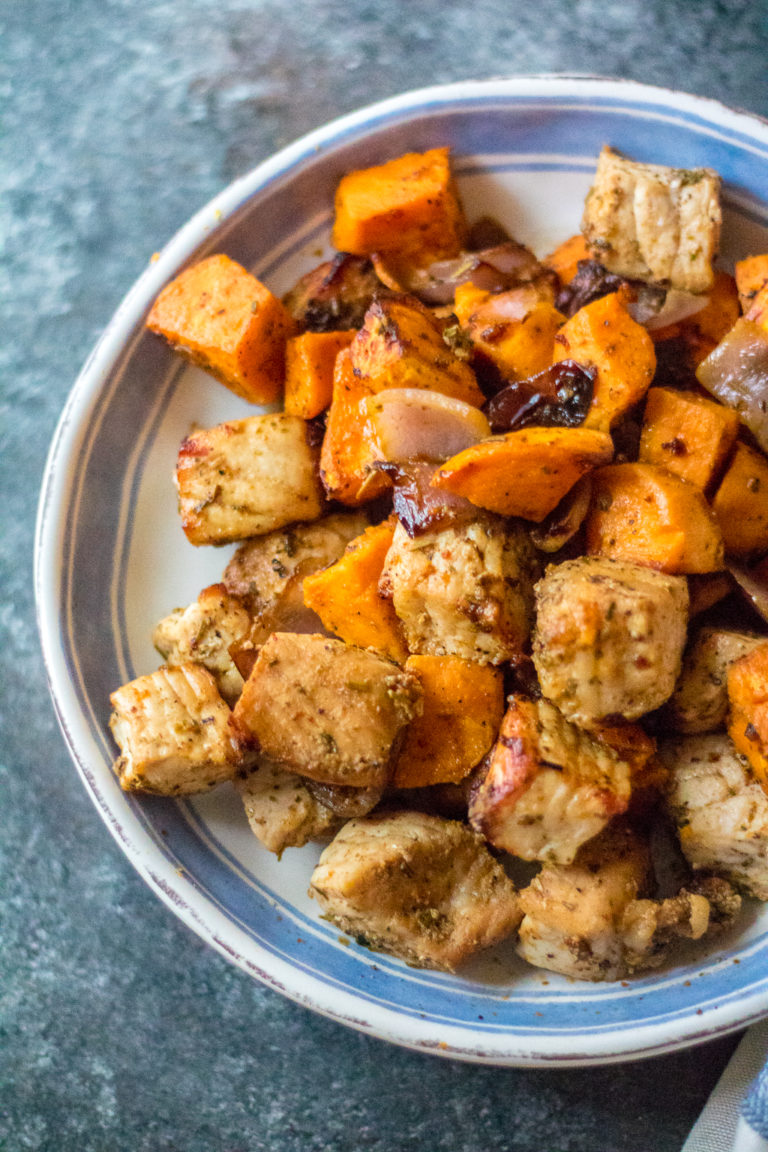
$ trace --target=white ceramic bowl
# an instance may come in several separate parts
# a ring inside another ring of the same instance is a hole
[[[184,365],[142,329],[147,309],[160,288],[188,262],[218,250],[231,254],[280,293],[327,252],[334,187],[342,173],[411,150],[450,144],[468,214],[491,213],[541,255],[576,230],[599,148],[607,142],[641,161],[715,167],[725,179],[724,260],[768,249],[768,125],[716,103],[630,83],[558,76],[465,83],[407,94],[343,118],[292,145],[222,192],[178,233],[137,282],[111,321],[72,391],[52,445],[40,502],[36,547],[36,589],[40,629],[54,702],[67,743],[96,808],[135,867],[177,916],[234,963],[292,999],[358,1029],[409,1047],[463,1059],[513,1065],[576,1065],[632,1058],[676,1049],[739,1027],[768,1011],[768,917],[751,906],[730,938],[682,953],[678,965],[623,984],[579,984],[524,966],[507,946],[456,976],[417,971],[358,947],[320,920],[306,893],[316,849],[289,850],[280,862],[263,850],[249,831],[239,802],[228,788],[183,802],[123,794],[111,766],[115,752],[107,726],[110,690],[159,664],[149,638],[155,621],[220,577],[228,551],[191,548],[179,528],[171,477],[178,444],[194,422],[205,425],[246,414],[246,406],[195,368]]]

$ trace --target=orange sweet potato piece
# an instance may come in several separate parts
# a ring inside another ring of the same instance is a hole
[[[367,311],[364,323],[350,345],[351,364],[356,376],[360,378],[373,393],[388,388],[423,388],[436,391],[479,407],[485,402],[470,365],[455,356],[443,337],[441,327],[429,311],[413,297],[395,297],[376,300]]]
[[[768,461],[763,454],[743,443],[739,443],[714,497],[712,504],[722,532],[726,552],[739,557],[745,557],[768,550]]]
[[[735,263],[735,279],[742,311],[745,315],[749,311],[755,297],[768,283],[768,253],[751,256]]]
[[[718,477],[738,435],[741,422],[736,411],[694,393],[665,388],[651,388],[647,395],[639,452],[639,461],[661,466],[705,490]]]
[[[717,571],[723,568],[723,540],[716,519],[700,489],[663,468],[647,463],[622,463],[598,469],[592,474],[593,488],[592,506],[586,521],[587,553],[641,564],[672,574],[701,573]]]
[[[490,292],[475,285],[472,280],[468,280],[455,287],[453,311],[462,327],[468,327],[472,315],[480,306],[490,300],[491,296]]]
[[[503,325],[503,331],[493,334],[493,338],[472,339],[496,365],[504,379],[522,380],[543,371],[551,365],[554,359],[556,335],[565,321],[565,317],[549,301],[540,301],[520,320]]]
[[[288,340],[286,346],[285,392],[284,408],[286,412],[309,420],[320,414],[330,405],[333,391],[333,379],[336,355],[352,342],[356,329],[338,331],[318,332],[305,332]]]
[[[582,260],[589,260],[594,258],[582,233],[578,233],[563,242],[543,260],[543,264],[556,272],[562,284],[567,285],[572,281],[578,270],[578,263]]]
[[[517,516],[540,523],[563,497],[586,472],[610,460],[613,455],[613,442],[607,433],[579,427],[573,428],[531,427],[489,439],[462,451],[447,461],[434,475],[431,485],[462,495],[476,505],[506,516]]]
[[[454,186],[448,148],[435,148],[422,153],[407,153],[380,165],[352,172],[342,178],[336,190],[333,244],[340,251],[363,255],[379,252],[393,252],[410,257],[416,266],[424,266],[439,258],[456,256],[460,253],[467,231],[466,220]]]
[[[385,559],[393,538],[396,518],[366,529],[363,534],[350,542],[341,558],[323,570],[305,577],[303,584],[304,603],[318,614],[325,628],[349,644],[364,648],[373,648],[402,664],[408,654],[400,623],[390,600],[379,595],[378,585]]]
[[[348,506],[356,507],[379,495],[387,488],[388,480],[382,475],[369,475],[369,469],[376,456],[376,449],[366,436],[366,422],[361,412],[360,403],[363,398],[372,394],[370,388],[353,373],[348,348],[337,355],[334,372],[333,393],[320,455],[320,476],[328,496]]]
[[[204,368],[223,384],[248,401],[259,404],[272,402],[281,396],[284,382],[286,339],[296,331],[295,323],[281,302],[262,283],[229,257],[220,254],[212,256],[185,270],[162,290],[154,303],[147,320],[147,327],[167,340],[177,352]]]
[[[414,655],[407,659],[405,669],[418,677],[422,687],[423,712],[408,727],[396,765],[393,782],[395,787],[412,788],[444,783],[458,783],[467,776],[494,744],[504,711],[503,677],[499,669],[449,656]]]
[[[730,709],[728,732],[737,748],[746,756],[763,788],[768,793],[768,642],[760,645],[730,665],[727,674],[727,686]]]
[[[597,371],[592,404],[585,421],[585,427],[606,431],[645,395],[655,372],[656,360],[653,341],[646,330],[632,319],[622,301],[621,293],[611,293],[579,309],[562,327],[555,338],[555,360],[572,359],[585,366],[593,366]]]
[[[687,321],[680,323],[683,331],[690,327],[696,331],[699,336],[716,344],[720,342],[739,317],[740,313],[739,296],[736,280],[728,273],[718,269],[715,273],[714,283],[707,293],[708,301],[704,308],[690,317]]]

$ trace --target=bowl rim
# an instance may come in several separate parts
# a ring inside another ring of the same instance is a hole
[[[421,115],[440,104],[468,102],[491,94],[502,100],[563,95],[578,97],[615,95],[623,104],[632,99],[645,106],[667,106],[759,144],[768,158],[768,120],[749,112],[733,109],[714,99],[632,81],[578,73],[540,73],[432,85],[406,91],[338,117],[295,140],[222,189],[187,220],[152,259],[123,298],[85,362],[67,398],[49,448],[38,504],[34,543],[34,586],[37,624],[50,694],[65,743],[94,805],[117,843],[150,888],[187,926],[231,962],[290,999],[337,1022],[404,1047],[466,1061],[509,1066],[584,1066],[637,1059],[688,1047],[741,1028],[768,1014],[764,996],[751,995],[728,1004],[707,1009],[684,1028],[652,1024],[606,1037],[590,1036],[588,1042],[565,1053],[557,1050],[562,1045],[535,1041],[533,1032],[520,1036],[505,1032],[506,1043],[468,1044],[434,1039],[415,1021],[378,1006],[366,1005],[364,1019],[354,992],[328,990],[325,982],[302,976],[297,983],[293,967],[272,956],[257,964],[223,936],[226,919],[215,909],[202,916],[197,905],[208,900],[186,876],[173,875],[140,823],[119,816],[84,751],[90,740],[77,709],[59,636],[62,540],[74,459],[83,442],[88,416],[119,359],[130,354],[129,340],[160,288],[181,269],[204,240],[253,196],[295,170],[304,161],[353,134],[365,134],[396,117]],[[261,945],[251,940],[248,951],[258,953]]]

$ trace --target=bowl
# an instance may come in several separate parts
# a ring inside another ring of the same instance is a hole
[[[221,577],[228,550],[191,547],[180,530],[171,478],[178,444],[195,422],[204,426],[254,411],[199,370],[182,362],[142,327],[148,308],[161,287],[190,261],[224,250],[281,293],[328,253],[334,187],[343,173],[408,151],[449,144],[469,217],[490,213],[541,256],[577,229],[599,148],[606,142],[641,161],[716,168],[724,178],[724,262],[768,248],[768,124],[708,100],[627,82],[558,76],[479,81],[424,89],[376,104],[313,132],[231,185],[189,221],[147,268],[110,321],[68,398],[50,450],[38,510],[35,581],[39,626],[52,695],[65,740],[95,807],[131,863],[172,912],[235,965],[293,1000],[354,1028],[412,1049],[497,1065],[568,1066],[632,1059],[691,1045],[743,1026],[768,1012],[768,915],[751,904],[731,935],[705,947],[689,946],[670,967],[618,984],[577,983],[522,964],[510,946],[497,949],[454,976],[408,968],[397,960],[365,950],[320,919],[306,891],[318,848],[290,849],[279,862],[250,833],[239,801],[230,787],[182,801],[122,793],[112,764],[116,753],[108,728],[109,691],[160,663],[149,638],[155,622]]]

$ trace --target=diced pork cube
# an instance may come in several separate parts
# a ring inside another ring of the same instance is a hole
[[[318,900],[326,918],[373,949],[400,957],[410,965],[452,971],[472,954],[512,934],[520,921],[515,887],[478,835],[459,822],[415,812],[398,812],[348,822],[324,851],[312,876],[310,891]]]
[[[110,695],[113,711],[109,724],[121,752],[116,764],[122,788],[128,791],[143,791],[166,795],[182,795],[203,792],[224,781],[233,779],[249,762],[249,745],[234,722],[229,708],[220,695],[213,675],[198,663],[188,663],[175,667],[165,667],[129,682]]]
[[[688,593],[685,577],[668,575],[634,563],[598,557],[582,557],[551,567],[536,587],[537,611],[533,656],[543,692],[569,719],[586,726],[609,717],[633,720],[661,706],[671,695],[678,677],[686,637]]]
[[[176,479],[183,530],[193,545],[224,544],[269,532],[295,521],[313,520],[321,514],[322,504],[318,473],[318,451],[307,442],[305,421],[298,417],[276,413],[227,422],[209,429],[196,431],[185,439],[179,450]]]
[[[523,528],[492,515],[479,512],[475,519],[411,538],[399,523],[380,578],[380,590],[391,597],[396,612],[402,623],[409,649],[412,654],[455,656],[482,664],[500,664],[522,654],[530,632],[533,600],[532,586],[538,568],[533,549]]]
[[[711,169],[699,168],[690,170],[635,162],[627,159],[608,147],[604,147],[599,158],[593,186],[586,200],[582,228],[592,252],[606,268],[625,277],[661,283],[693,293],[706,292],[713,284],[712,262],[718,250],[721,220],[719,175]]]
[[[613,817],[627,810],[631,792],[632,763],[629,757],[622,757],[615,749],[566,720],[548,700],[531,701],[521,696],[511,696],[496,745],[491,753],[486,774],[470,796],[469,821],[493,845],[523,859],[571,863],[580,846],[598,834]]]
[[[713,872],[728,879],[744,891],[763,900],[768,900],[768,797],[756,780],[746,758],[740,754],[726,734],[713,733],[671,739],[661,742],[659,751],[670,772],[668,799],[669,809],[676,823],[683,853],[694,868]]]
[[[673,728],[684,735],[713,731],[725,725],[728,712],[727,676],[728,669],[733,662],[764,642],[764,638],[715,626],[703,626],[689,643],[684,654],[681,673],[672,696],[666,707],[666,713]]]
[[[387,782],[404,728],[420,709],[420,691],[418,680],[370,650],[363,650],[323,636],[274,633],[263,646],[234,710],[238,723],[257,740],[263,754],[285,768],[324,783],[374,788]]]
[[[287,847],[301,847],[311,840],[324,838],[337,831],[343,821],[331,810],[320,802],[307,786],[307,780],[266,760],[262,760],[255,771],[236,781],[236,788],[242,799],[250,827],[267,849],[279,856]]]
[[[698,938],[732,920],[740,907],[738,895],[722,880],[681,890],[676,896],[661,900],[650,899],[651,863],[647,845],[627,827],[620,824],[612,826],[584,847],[570,865],[545,864],[530,885],[519,893],[523,916],[519,931],[518,951],[529,963],[576,979],[596,981],[619,980],[639,970],[656,967],[666,959],[676,938]]]
[[[243,643],[251,637],[254,621],[240,598],[228,594],[223,584],[215,584],[203,590],[196,601],[184,609],[178,608],[158,623],[153,633],[153,643],[168,664],[174,666],[190,662],[200,663],[213,674],[222,697],[231,705],[242,691],[243,679],[230,654],[230,648]]]

